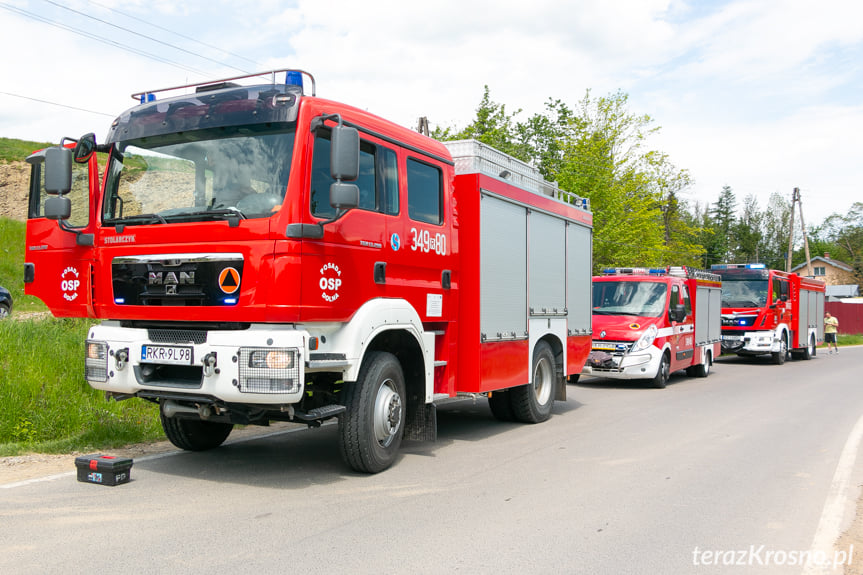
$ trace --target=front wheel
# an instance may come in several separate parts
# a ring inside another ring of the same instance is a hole
[[[189,451],[203,451],[216,448],[222,444],[230,434],[234,424],[191,419],[183,419],[165,416],[164,412],[160,409],[160,417],[162,426],[166,436],[172,444],[181,449]]]
[[[651,381],[653,388],[662,389],[666,387],[670,376],[670,358],[668,354],[663,354],[657,373]]]
[[[788,348],[785,334],[783,333],[780,344],[780,350],[771,354],[772,362],[776,365],[783,365],[785,362]]]
[[[403,436],[405,421],[405,403],[406,389],[402,368],[396,357],[389,352],[370,352],[363,364],[356,382],[346,383],[344,392],[346,411],[339,419],[340,449],[344,461],[354,470],[369,473],[377,473],[389,467],[395,459]]]

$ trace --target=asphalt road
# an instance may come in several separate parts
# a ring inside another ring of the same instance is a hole
[[[334,424],[317,430],[302,429],[235,444],[205,453],[180,453],[135,461],[129,484],[113,487],[79,483],[72,474],[0,490],[0,573],[646,573],[801,573],[791,558],[811,548],[847,438],[863,414],[863,348],[847,348],[840,354],[774,366],[765,361],[719,360],[708,379],[693,379],[677,373],[665,391],[595,379],[569,386],[569,401],[557,405],[552,419],[540,425],[504,424],[493,419],[484,400],[454,403],[439,409],[439,442],[406,442],[394,468],[370,477],[348,471],[340,461]],[[863,484],[863,463],[857,460],[849,471],[852,486]],[[729,552],[749,564],[729,566]]]

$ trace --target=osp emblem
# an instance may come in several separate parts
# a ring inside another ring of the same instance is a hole
[[[322,298],[329,303],[335,302],[339,296],[339,290],[342,283],[341,277],[341,271],[337,265],[333,263],[327,263],[320,269],[321,277],[319,281],[319,286],[322,291]]]

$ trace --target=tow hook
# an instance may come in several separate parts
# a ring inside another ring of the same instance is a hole
[[[216,352],[212,352],[205,355],[202,359],[203,369],[203,373],[205,377],[211,377],[212,375],[220,373],[220,371],[217,367],[217,356]]]

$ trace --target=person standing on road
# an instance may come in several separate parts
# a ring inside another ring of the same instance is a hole
[[[831,342],[837,354],[838,354],[837,338],[839,322],[837,318],[832,316],[829,312],[826,312],[824,323],[825,342],[828,348],[828,353],[831,354],[834,352],[830,348]]]

